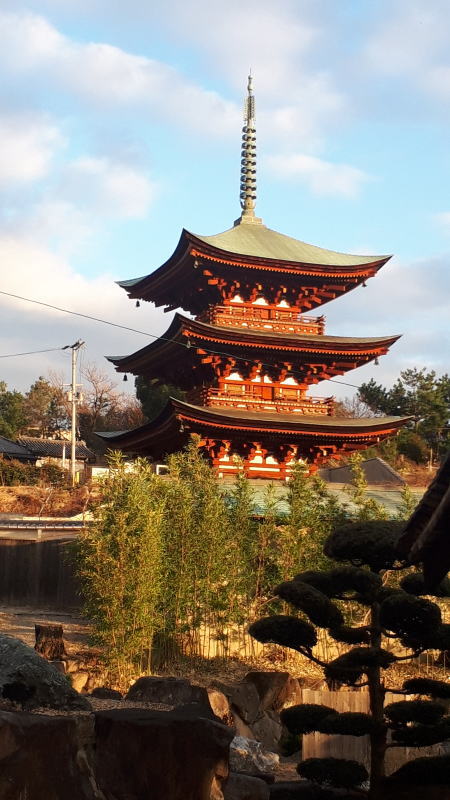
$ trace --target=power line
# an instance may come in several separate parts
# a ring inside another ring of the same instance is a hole
[[[35,354],[45,353],[49,352],[60,351],[66,348],[62,347],[57,348],[51,348],[33,351],[29,351],[25,352],[10,354],[0,354],[0,358],[6,358],[23,356]]]
[[[176,341],[164,336],[154,334],[97,317],[41,301],[29,298],[16,294],[0,290],[0,294],[62,312],[68,314],[77,316],[97,322],[153,338],[153,339],[161,341],[171,342],[187,349],[190,349],[190,344]],[[207,354],[214,355],[220,355],[226,357],[232,358],[238,361],[246,361],[247,359],[227,353],[202,347]],[[361,388],[356,385],[331,378],[328,378],[330,382],[336,383],[358,389]],[[261,363],[262,366],[271,367],[272,365]],[[37,352],[50,352],[50,349],[45,351],[34,351]],[[54,348],[55,351],[64,348]],[[8,356],[0,356],[1,357],[10,357]]]

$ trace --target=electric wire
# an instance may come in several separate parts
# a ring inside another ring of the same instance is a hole
[[[6,358],[24,356],[44,353],[58,351],[65,349],[64,347],[60,347],[56,348],[49,348],[40,350],[9,354],[0,354],[0,358]]]
[[[108,325],[142,335],[150,337],[156,340],[169,342],[178,345],[187,349],[191,347],[190,343],[179,342],[174,339],[144,331],[117,323],[91,315],[65,308],[49,303],[30,298],[13,293],[0,290],[0,295],[11,297],[23,301],[38,305],[68,314],[81,317],[86,319]],[[244,358],[220,351],[212,350],[202,346],[202,348],[208,354],[221,356],[244,362],[248,360]],[[359,386],[332,378],[327,378],[328,381],[354,388],[359,389]],[[262,367],[272,367],[273,365],[260,362]],[[52,349],[34,352],[50,352]],[[31,353],[17,354],[15,355],[23,355],[32,354]],[[63,348],[51,348],[55,350],[65,349]],[[12,357],[8,355],[0,357]],[[296,371],[293,371],[294,376]]]

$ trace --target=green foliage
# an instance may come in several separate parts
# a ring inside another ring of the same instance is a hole
[[[141,375],[135,379],[136,395],[141,404],[143,413],[147,418],[150,421],[156,418],[162,410],[170,397],[183,400],[186,393],[173,384],[158,383],[157,381],[146,381]]]
[[[229,585],[229,570],[233,557],[233,549],[228,547],[230,539],[227,512],[215,477],[207,462],[199,454],[197,439],[193,437],[185,452],[172,454],[168,461],[171,479],[164,484],[165,501],[162,530],[165,595],[166,632],[171,634],[196,632],[206,621],[213,623],[220,628],[228,622],[228,602],[230,594],[235,587]]]
[[[398,724],[405,724],[410,722],[419,723],[426,725],[433,725],[441,720],[446,711],[444,706],[433,701],[420,700],[408,701],[400,701],[386,705],[384,711],[386,717],[392,722]]]
[[[400,581],[400,587],[405,591],[416,596],[433,594],[431,595],[435,597],[450,597],[450,581],[447,577],[436,587],[431,591],[425,587],[425,583],[423,574],[419,572],[411,572]]]
[[[314,625],[324,628],[333,628],[343,624],[343,615],[339,608],[324,594],[306,583],[296,580],[284,582],[274,589],[274,593],[278,596],[306,614]]]
[[[427,463],[429,456],[429,446],[422,436],[418,433],[412,430],[405,429],[399,432],[397,440],[397,450],[399,454],[404,456],[419,465]]]
[[[374,729],[374,722],[372,718],[369,714],[357,712],[343,712],[341,713],[335,712],[320,720],[316,729],[318,732],[331,735],[349,735],[359,737],[370,734]]]
[[[283,578],[287,578],[295,569],[300,570],[312,569],[319,570],[330,566],[330,562],[324,555],[323,546],[326,539],[335,527],[347,520],[347,509],[327,490],[326,485],[319,477],[308,475],[305,465],[299,463],[294,466],[292,477],[288,484],[287,497],[289,513],[281,533],[281,541],[284,552]]]
[[[420,647],[421,641],[429,636],[430,632],[436,629],[441,623],[441,613],[439,607],[428,600],[420,599],[406,593],[396,593],[382,602],[380,608],[380,623],[383,629],[393,633],[400,637],[405,646]]]
[[[326,665],[324,670],[326,678],[329,682],[336,682],[344,684],[352,685],[358,682],[364,674],[368,674],[371,669],[376,668],[387,669],[395,660],[395,656],[386,650],[378,647],[354,647],[354,648],[338,657]]]
[[[121,687],[126,687],[134,671],[148,667],[153,637],[161,626],[160,592],[163,578],[162,563],[163,543],[161,537],[161,519],[166,506],[155,478],[145,460],[136,461],[132,472],[127,471],[122,457],[118,454],[111,454],[110,471],[103,484],[104,503],[96,508],[94,523],[81,533],[77,549],[79,575],[82,579],[85,610],[94,623],[94,639],[103,649],[104,656],[111,675]]]
[[[361,764],[352,760],[333,758],[310,758],[303,761],[298,765],[297,770],[300,775],[304,778],[320,784],[330,785],[349,789],[359,786],[368,780],[368,774],[366,768]]]
[[[443,756],[423,757],[409,761],[404,764],[396,771],[389,776],[388,783],[397,783],[401,785],[411,785],[420,786],[439,785],[448,786],[450,783],[450,755]]]
[[[399,453],[406,448],[408,457],[415,454],[414,460],[426,458],[423,448],[422,442],[440,452],[445,452],[448,446],[450,395],[450,377],[445,374],[439,377],[433,372],[415,368],[402,371],[398,380],[390,390],[373,381],[361,385],[358,393],[361,400],[365,403],[377,414],[412,416],[415,438],[408,437],[408,431],[400,433],[397,441]]]
[[[407,747],[420,747],[431,746],[450,739],[450,717],[445,717],[440,721],[432,725],[415,725],[402,727],[397,730],[393,730],[392,735],[392,740]]]
[[[67,483],[67,472],[55,464],[45,464],[40,467],[38,467],[33,464],[24,463],[14,460],[7,460],[0,457],[0,485],[5,486],[54,486],[58,487],[63,486]]]
[[[68,427],[68,419],[64,402],[63,391],[58,387],[54,386],[41,375],[31,386],[24,399],[24,409],[26,416],[26,427],[39,430],[40,436],[46,436],[57,431]]]
[[[349,522],[335,529],[325,542],[324,552],[327,556],[338,561],[349,561],[355,566],[367,565],[373,572],[377,573],[383,570],[392,568],[398,560],[396,545],[404,527],[400,521],[383,521],[373,520],[363,522]]]
[[[407,693],[412,694],[427,695],[435,698],[450,699],[450,684],[440,681],[432,679],[419,677],[406,680],[403,684],[403,688]]]
[[[350,566],[344,566],[321,572],[309,571],[295,576],[294,580],[310,584],[330,598],[336,598],[343,599],[347,597],[352,597],[361,601],[362,597],[370,603],[376,597],[382,583],[379,576],[365,570]]]
[[[338,625],[328,625],[328,634],[336,640],[353,646],[328,663],[304,647],[297,648],[308,658],[322,667],[327,684],[334,688],[338,685],[369,686],[370,711],[369,715],[350,712],[339,713],[320,706],[298,706],[283,712],[283,721],[291,732],[298,735],[315,731],[332,735],[369,735],[371,746],[370,800],[382,800],[387,735],[390,729],[394,746],[422,746],[435,744],[450,738],[450,717],[444,717],[445,707],[432,701],[403,701],[384,707],[385,685],[384,671],[405,656],[398,656],[392,644],[389,650],[384,647],[384,637],[396,638],[405,646],[419,652],[429,649],[450,649],[450,624],[442,624],[440,608],[428,600],[409,593],[400,588],[383,585],[392,570],[400,569],[395,546],[403,527],[399,520],[360,519],[337,527],[325,541],[325,555],[340,561],[350,561],[354,566],[341,566],[323,570],[311,569],[300,572],[292,581],[285,581],[275,589],[277,595],[303,613],[318,627],[327,627],[332,609],[338,609],[331,600],[339,602],[339,610],[351,610],[354,619],[360,612],[358,607],[363,606],[365,624],[357,626],[343,624],[342,616]],[[295,625],[301,620],[284,616],[281,636],[276,617],[269,617],[252,625],[249,631],[261,641],[271,641],[295,649]],[[343,779],[333,760],[314,759],[300,764],[298,770],[303,777],[325,784],[348,787],[352,785],[350,778]],[[445,683],[416,679],[404,683],[403,692],[423,694],[433,697],[450,697],[450,689]],[[421,592],[423,587],[420,576],[412,573],[403,582],[405,587]],[[260,622],[264,636],[258,629]]]
[[[272,643],[291,648],[295,650],[300,651],[314,647],[317,642],[317,637],[313,626],[302,620],[291,616],[283,615],[274,615],[269,617],[263,618],[251,624],[248,630],[251,636],[261,643]]]
[[[317,730],[322,720],[335,713],[333,708],[317,704],[304,704],[293,706],[282,710],[280,716],[282,722],[287,728],[290,733],[298,735],[303,734],[308,734]]]
[[[373,720],[369,714],[354,712],[337,713],[334,709],[324,705],[312,704],[302,704],[285,709],[281,713],[281,720],[291,734],[308,734],[314,732],[319,732],[332,735],[350,735],[358,737],[369,734],[374,728]]]
[[[11,439],[15,439],[24,427],[26,423],[25,402],[25,397],[19,392],[15,391],[9,391],[5,382],[0,381],[0,435]]]
[[[401,499],[396,511],[395,518],[400,521],[407,521],[414,511],[418,504],[418,498],[411,490],[409,486],[405,483],[402,488],[401,493]]]
[[[370,626],[365,626],[353,627],[345,625],[338,626],[340,627],[333,628],[329,631],[334,640],[340,642],[348,644],[370,644],[371,635]]]
[[[351,485],[348,490],[355,511],[351,516],[358,521],[377,520],[383,520],[387,519],[388,515],[386,508],[377,501],[367,495],[367,482],[362,465],[363,457],[360,453],[353,453],[348,460],[352,475],[352,480]]]

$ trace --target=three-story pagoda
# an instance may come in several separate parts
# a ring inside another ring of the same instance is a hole
[[[326,335],[321,306],[364,283],[387,262],[391,256],[361,256],[339,253],[312,246],[267,228],[255,214],[256,188],[256,144],[254,102],[250,77],[244,116],[241,168],[241,216],[230,230],[211,236],[198,236],[184,229],[174,253],[163,265],[145,277],[119,282],[132,299],[152,302],[170,312],[180,308],[192,316],[177,313],[165,334],[149,345],[128,356],[109,358],[118,372],[131,373],[151,381],[175,384],[185,391],[185,401],[171,398],[157,418],[139,428],[107,437],[111,445],[132,453],[150,456],[157,460],[183,447],[192,432],[199,434],[199,447],[223,476],[237,471],[236,455],[241,459],[248,476],[286,479],[295,460],[304,459],[314,468],[326,458],[363,449],[396,433],[406,421],[405,417],[339,418],[333,414],[333,399],[308,395],[308,387],[379,359],[399,337],[395,336],[355,338]]]

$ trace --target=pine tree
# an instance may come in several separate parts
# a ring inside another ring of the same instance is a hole
[[[344,524],[335,530],[326,541],[324,551],[327,557],[343,564],[323,571],[305,571],[278,585],[274,591],[279,598],[293,606],[301,616],[277,615],[261,619],[251,625],[249,631],[259,642],[269,642],[294,649],[322,667],[328,686],[369,687],[370,713],[339,713],[322,705],[299,705],[285,710],[281,716],[290,733],[297,735],[316,731],[326,734],[369,735],[371,750],[369,800],[381,800],[388,782],[424,784],[450,782],[450,756],[418,759],[405,765],[386,780],[385,775],[385,758],[388,748],[404,746],[423,747],[450,739],[450,718],[442,701],[450,696],[450,686],[443,682],[425,679],[406,680],[400,689],[388,688],[385,684],[390,666],[430,649],[444,650],[450,648],[450,625],[442,623],[440,606],[422,597],[426,591],[422,575],[416,572],[407,574],[396,589],[383,584],[384,571],[401,568],[395,547],[402,528],[401,522],[365,521]],[[349,788],[359,786],[369,778],[364,765],[341,759],[308,759],[297,766],[300,775],[318,783]],[[327,663],[313,655],[317,640],[317,628],[324,628],[335,641],[351,645],[348,651]],[[358,604],[367,611],[365,624],[353,627],[346,624],[343,611],[348,603]],[[386,691],[406,695],[417,694],[417,699],[385,704]],[[446,580],[433,592],[437,596],[450,596],[450,581]],[[394,640],[409,651],[409,655],[395,655],[392,645]]]

